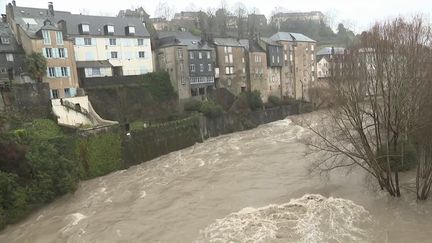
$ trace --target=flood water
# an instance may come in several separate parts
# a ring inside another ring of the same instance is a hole
[[[414,195],[407,193],[400,199],[391,199],[383,192],[378,191],[373,181],[359,170],[348,173],[342,170],[336,171],[327,176],[309,173],[312,156],[305,156],[306,147],[299,141],[309,131],[293,122],[300,117],[290,117],[284,120],[264,125],[252,130],[217,137],[183,150],[169,154],[143,164],[99,178],[83,182],[75,193],[62,198],[36,212],[19,224],[10,226],[0,234],[0,242],[180,242],[432,242],[432,206],[430,202],[417,204]]]

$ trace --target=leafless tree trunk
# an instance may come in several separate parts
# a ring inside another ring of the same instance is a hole
[[[325,125],[317,126],[310,125],[311,130],[318,136],[307,141],[311,147],[325,154],[322,159],[315,164],[315,168],[326,171],[342,167],[359,166],[372,175],[377,181],[382,189],[386,190],[391,196],[400,197],[400,172],[405,166],[406,145],[415,144],[413,133],[417,128],[421,117],[419,107],[424,102],[426,89],[430,88],[431,79],[426,76],[431,68],[430,59],[431,39],[430,28],[419,16],[409,20],[399,18],[389,22],[377,24],[367,33],[363,33],[359,46],[354,47],[344,57],[342,62],[333,65],[330,86],[335,92],[336,105],[325,114],[329,122]],[[429,166],[422,166],[418,170],[427,173],[416,183],[420,185],[429,184],[421,187],[426,191],[430,190],[431,183],[428,178],[432,177],[432,170]],[[425,159],[428,153],[423,153]]]

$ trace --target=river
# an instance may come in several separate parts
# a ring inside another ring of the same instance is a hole
[[[252,130],[217,137],[183,150],[171,153],[148,162],[92,180],[82,182],[75,194],[65,196],[39,210],[23,221],[4,230],[0,235],[0,242],[41,242],[169,242],[391,242],[432,242],[432,203],[416,203],[414,195],[407,193],[400,199],[389,198],[386,193],[378,191],[373,181],[360,170],[355,170],[350,173],[339,169],[326,176],[310,173],[309,169],[313,156],[305,156],[306,147],[299,140],[309,131],[292,121],[300,117],[290,117],[283,120],[264,125]]]

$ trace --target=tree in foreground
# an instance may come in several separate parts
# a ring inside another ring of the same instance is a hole
[[[42,54],[38,53],[33,53],[29,55],[28,55],[25,60],[25,64],[26,70],[30,77],[34,80],[41,82],[43,77],[46,73],[47,66],[47,62],[45,58]]]
[[[308,144],[320,154],[320,158],[313,166],[320,171],[328,171],[343,167],[360,167],[376,179],[380,187],[392,196],[399,197],[401,193],[400,172],[417,164],[417,198],[422,201],[428,198],[432,183],[432,136],[431,101],[432,79],[431,75],[432,65],[432,41],[431,26],[420,17],[409,19],[398,18],[391,21],[376,24],[371,30],[362,34],[360,43],[349,51],[340,63],[334,64],[331,69],[332,77],[328,84],[334,94],[334,108],[323,111],[326,122],[318,125],[309,124],[310,129],[318,136],[309,137]]]

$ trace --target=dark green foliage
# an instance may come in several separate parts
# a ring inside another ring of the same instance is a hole
[[[201,101],[193,99],[186,101],[184,105],[184,110],[187,111],[200,111],[200,110],[202,103]]]
[[[218,104],[212,101],[204,101],[201,106],[200,109],[201,112],[206,116],[210,118],[215,118],[221,116],[223,113],[223,107]]]
[[[42,82],[42,78],[46,73],[47,65],[47,61],[45,57],[40,53],[34,52],[26,57],[25,62],[25,67],[27,72],[31,78],[37,81]]]
[[[268,97],[268,103],[269,103],[274,106],[280,106],[281,104],[281,99],[279,97],[271,95],[271,96]]]
[[[113,132],[108,132],[81,139],[77,144],[76,153],[77,158],[80,163],[80,169],[81,177],[85,179],[104,175],[119,169],[122,167],[121,150],[121,141],[119,133]]]
[[[244,92],[240,94],[239,99],[245,99],[248,105],[251,110],[255,110],[262,109],[263,105],[263,100],[262,102],[260,91],[254,90],[256,91],[250,92]]]
[[[151,94],[154,100],[160,102],[167,101],[171,99],[176,97],[176,94],[173,87],[172,87],[169,75],[167,72],[154,72],[152,73],[148,73],[144,75],[143,76],[143,85]]]

